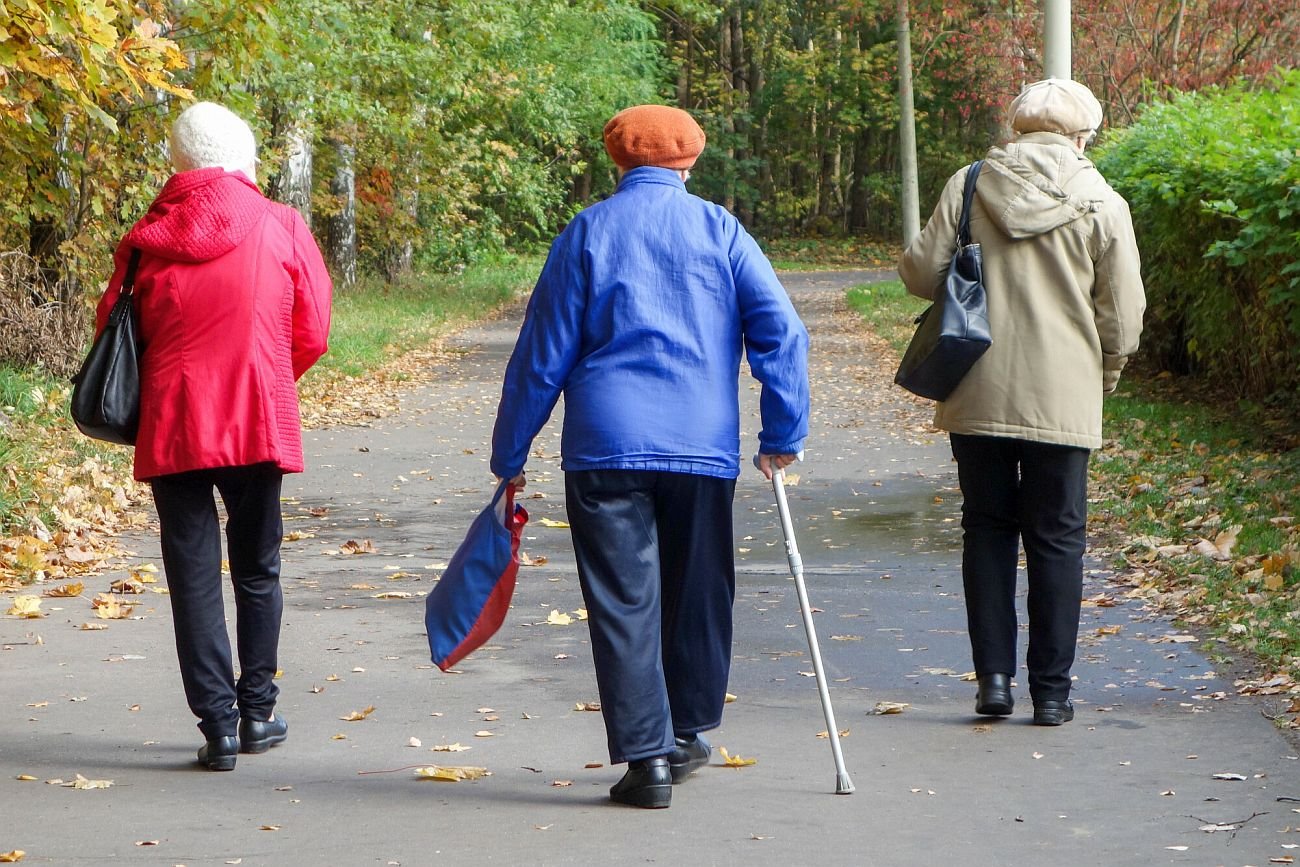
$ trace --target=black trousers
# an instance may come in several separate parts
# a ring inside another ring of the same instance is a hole
[[[1076,649],[1082,591],[1082,560],[1085,549],[1088,449],[1005,438],[950,434],[963,498],[963,579],[974,666],[977,674],[1016,673],[1016,630],[1015,593],[1019,546],[1023,542],[1027,567],[1029,638],[1026,662],[1031,696],[1035,701],[1067,699],[1071,687],[1070,672]]]
[[[161,527],[162,554],[170,595],[179,665],[187,701],[206,739],[236,734],[240,716],[260,720],[269,719],[279,691],[274,682],[283,603],[280,582],[280,549],[283,533],[280,500],[282,473],[274,464],[208,469],[158,477],[150,481]],[[213,490],[219,491],[228,515],[226,530],[230,573],[234,591],[240,675],[236,683],[222,593],[222,556],[219,520]]]
[[[720,724],[730,666],[735,582],[732,516],[735,480],[681,473],[613,470],[566,473],[567,508],[582,591],[587,609],[593,657],[612,764],[667,754],[674,744],[674,735],[687,735],[715,728]]]

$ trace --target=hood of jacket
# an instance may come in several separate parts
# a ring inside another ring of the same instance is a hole
[[[1092,163],[1074,148],[1068,139],[1057,134],[1040,132],[1025,135],[1004,147],[994,147],[988,153],[977,184],[977,194],[992,221],[1007,235],[1014,239],[1030,238],[1049,232],[1101,207],[1101,191],[1105,185]]]
[[[205,262],[223,255],[241,243],[263,218],[271,203],[243,173],[233,173],[214,167],[177,173],[169,179],[143,218],[127,233],[123,243],[159,257],[187,263]]]

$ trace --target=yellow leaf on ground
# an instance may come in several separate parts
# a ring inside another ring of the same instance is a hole
[[[25,774],[21,774],[16,776],[16,780],[21,781],[36,781],[37,777],[30,775]]]
[[[570,525],[567,522],[557,521],[544,517],[540,519],[539,523],[543,526],[551,528],[569,528]]]
[[[339,719],[344,721],[359,721],[365,719],[374,712],[376,708],[372,705],[367,707],[361,711],[354,711]]]
[[[46,591],[45,595],[49,597],[73,597],[80,596],[84,590],[84,585],[81,581],[57,586]]]
[[[583,608],[579,608],[574,611],[574,615],[576,616],[578,620],[583,621],[588,620],[588,613],[587,609]]]
[[[824,730],[816,734],[816,738],[825,739],[829,739],[829,730]],[[838,730],[838,733],[841,738],[849,737],[850,733],[850,729],[847,728]]]
[[[601,706],[600,702],[575,702],[574,711],[601,711]]]
[[[726,693],[724,697],[724,703],[732,703],[737,700],[737,696],[730,693]]]
[[[41,603],[40,597],[27,595],[14,596],[13,605],[8,609],[7,614],[13,616],[31,619],[41,618],[46,615],[39,610]]]
[[[744,758],[738,755],[731,755],[725,747],[719,747],[719,752],[723,759],[723,765],[727,767],[742,767],[757,764],[757,758]]]
[[[886,715],[899,714],[911,706],[910,703],[887,701],[878,701],[875,705],[871,713],[875,715]]]
[[[4,853],[0,853],[0,863],[16,863],[22,860],[26,854],[24,850],[14,850]]]
[[[472,747],[462,745],[458,742],[450,744],[442,744],[431,747],[431,751],[442,752],[457,752],[470,750]]]
[[[419,767],[415,771],[416,778],[439,781],[458,782],[464,780],[476,780],[491,774],[485,767],[463,766],[436,766]]]
[[[553,609],[548,616],[546,622],[551,625],[569,625],[573,622],[573,618],[567,613],[561,612],[557,609]]]

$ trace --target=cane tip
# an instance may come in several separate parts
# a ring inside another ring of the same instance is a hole
[[[836,794],[852,794],[855,790],[854,786],[849,777],[846,775],[837,775]]]

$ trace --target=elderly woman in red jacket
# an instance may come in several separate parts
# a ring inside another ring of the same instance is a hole
[[[238,752],[260,753],[286,739],[287,722],[274,712],[278,689],[274,682],[282,607],[280,568],[282,474],[304,470],[296,381],[326,350],[332,286],[320,252],[299,213],[264,197],[255,185],[255,142],[249,125],[221,105],[198,102],[179,115],[171,130],[170,153],[175,170],[144,217],[128,232],[116,251],[114,275],[97,311],[101,329],[119,293],[132,253],[139,251],[135,295],[142,353],[140,424],[135,451],[134,477],[151,485],[160,522],[162,553],[172,606],[179,663],[187,701],[206,740],[197,757],[210,770],[233,770]],[[240,674],[235,678],[222,594],[222,551],[214,488],[225,504],[229,569],[234,590]]]

